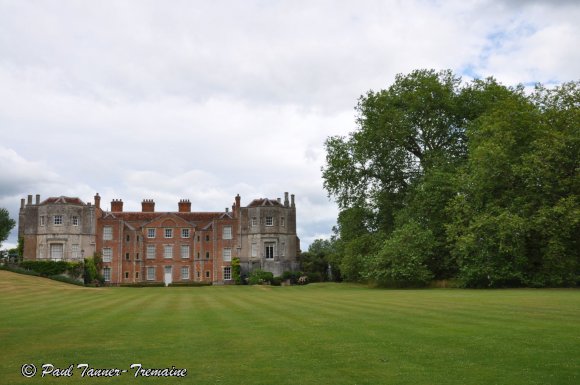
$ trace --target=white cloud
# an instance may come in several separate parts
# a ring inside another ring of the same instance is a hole
[[[328,200],[322,186],[320,169],[324,162],[324,140],[331,135],[343,135],[355,129],[353,108],[359,96],[368,90],[387,87],[397,73],[420,68],[451,68],[468,76],[495,76],[506,84],[576,80],[580,72],[578,52],[580,8],[575,2],[444,1],[322,1],[238,2],[225,0],[205,3],[172,0],[171,5],[152,1],[89,1],[0,2],[0,139],[0,205],[10,206],[13,213],[26,194],[76,195],[87,201],[98,191],[106,204],[113,198],[122,198],[127,208],[138,210],[142,198],[154,198],[160,210],[173,210],[180,198],[189,198],[196,210],[223,210],[238,192],[245,203],[258,196],[279,197],[286,191],[297,194],[298,224],[304,247],[317,236],[329,234],[336,217],[336,206]]]
[[[39,183],[45,183],[56,182],[58,176],[47,170],[47,166],[40,163],[29,161],[18,155],[14,150],[0,146],[0,163],[2,166],[2,172],[0,172],[0,195],[6,195],[15,193]]]

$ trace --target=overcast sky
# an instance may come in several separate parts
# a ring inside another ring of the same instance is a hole
[[[129,1],[52,1],[0,0],[0,204],[17,220],[20,199],[31,193],[42,197],[68,195],[90,202],[98,191],[106,209],[112,199],[123,199],[126,211],[139,211],[142,198],[155,199],[157,211],[175,211],[180,198],[190,198],[193,211],[222,211],[240,194],[244,206],[257,197],[282,198],[285,191],[296,194],[298,229],[304,251],[313,240],[330,236],[338,211],[323,188],[320,170],[325,158],[324,141],[328,136],[345,134],[355,129],[354,107],[360,94],[388,87],[397,73],[407,73],[417,68],[451,69],[466,79],[493,76],[506,85],[543,83],[549,85],[580,79],[580,3],[576,1],[427,1],[295,1]],[[13,247],[16,242],[16,228],[4,246]]]

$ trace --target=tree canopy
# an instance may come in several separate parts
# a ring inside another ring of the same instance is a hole
[[[397,75],[393,84],[385,90],[370,91],[359,98],[357,106],[357,129],[347,136],[332,136],[326,140],[326,164],[322,170],[325,189],[338,203],[340,211],[337,221],[335,246],[343,278],[353,280],[370,280],[380,283],[420,284],[435,279],[457,278],[466,286],[568,286],[577,284],[580,276],[579,245],[580,233],[579,214],[580,82],[572,82],[550,89],[539,86],[531,93],[526,93],[523,87],[505,87],[492,78],[464,83],[450,71],[417,70],[407,75]]]
[[[0,248],[3,242],[7,239],[11,231],[17,223],[12,219],[11,220],[8,210],[4,208],[0,208]]]

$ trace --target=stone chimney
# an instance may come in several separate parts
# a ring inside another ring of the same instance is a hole
[[[20,208],[23,209],[25,205],[25,201],[26,201],[23,197],[21,200],[21,204]]]
[[[238,217],[240,213],[241,199],[240,195],[238,193],[235,198],[235,202],[233,207],[234,217]]]
[[[39,205],[40,203],[40,194],[36,194],[36,205]]]
[[[27,198],[27,205],[32,205],[32,195],[28,195]]]
[[[291,194],[291,207],[294,208],[295,206],[295,195],[293,194]]]
[[[183,213],[186,212],[191,212],[191,203],[189,200],[185,199],[181,199],[178,204],[178,211]]]
[[[123,212],[123,201],[120,199],[113,199],[111,202],[111,212]]]
[[[100,202],[101,198],[97,192],[96,195],[94,197],[94,203],[96,208],[99,209],[100,209]]]
[[[143,199],[142,204],[142,212],[154,212],[155,204],[154,200],[152,199]]]
[[[287,207],[289,206],[288,194],[290,193],[286,192],[284,194],[284,206]]]

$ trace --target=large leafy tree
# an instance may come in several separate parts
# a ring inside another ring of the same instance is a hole
[[[417,70],[407,75],[397,75],[394,83],[386,90],[370,91],[359,99],[357,107],[357,130],[345,137],[329,137],[326,142],[326,166],[322,169],[325,188],[336,200],[341,210],[338,220],[338,234],[343,246],[343,271],[345,277],[356,276],[353,271],[387,265],[369,261],[366,257],[372,254],[389,255],[392,260],[392,253],[380,253],[392,232],[408,223],[418,226],[432,237],[425,263],[436,277],[443,278],[455,274],[457,266],[451,255],[445,228],[449,218],[445,208],[454,195],[456,170],[467,161],[467,128],[473,121],[503,100],[518,97],[521,92],[500,85],[492,79],[475,81],[466,86],[461,86],[461,80],[450,71]]]
[[[405,192],[416,177],[420,176],[425,168],[442,158],[461,156],[464,152],[464,131],[461,126],[463,119],[460,113],[459,80],[449,71],[437,73],[433,71],[419,70],[405,76],[398,74],[393,86],[378,92],[370,91],[361,97],[356,108],[358,115],[357,121],[358,129],[347,137],[331,137],[326,140],[327,164],[323,169],[324,187],[335,197],[341,209],[355,206],[370,206],[374,208],[382,203],[392,203],[393,199]]]
[[[508,88],[491,79],[477,80],[464,84],[449,71],[418,70],[406,75],[398,75],[392,85],[385,90],[368,92],[358,100],[357,129],[348,136],[329,138],[326,142],[327,162],[323,170],[324,186],[339,204],[340,212],[337,223],[335,244],[343,278],[351,280],[369,279],[379,283],[425,284],[429,279],[457,277],[467,286],[567,286],[579,284],[580,273],[580,82],[572,82],[550,89],[539,86],[533,93],[525,93],[522,87]]]
[[[505,101],[475,121],[468,131],[469,145],[469,160],[460,175],[458,193],[448,207],[452,221],[448,226],[449,239],[460,266],[460,277],[467,286],[566,286],[576,284],[579,275],[580,203],[579,151],[580,147],[580,83],[568,83],[550,90],[541,87],[529,98]]]
[[[9,236],[11,230],[13,229],[16,223],[12,218],[11,220],[8,210],[4,208],[0,208],[0,248],[2,244]]]

